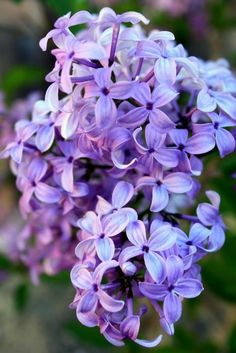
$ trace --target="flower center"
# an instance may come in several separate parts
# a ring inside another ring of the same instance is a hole
[[[146,253],[150,252],[149,251],[149,247],[145,245],[142,247],[142,251]]]
[[[175,288],[174,285],[171,284],[168,288],[169,293],[170,292]]]
[[[147,110],[152,110],[153,108],[153,103],[151,102],[147,102],[146,107]]]
[[[70,162],[70,165],[73,161],[73,157],[71,156],[69,156],[67,160],[69,164]]]
[[[104,239],[105,238],[105,234],[103,232],[100,236],[100,239]]]
[[[101,90],[104,95],[107,96],[110,92],[108,88],[104,87],[105,88],[101,88],[103,89]]]
[[[184,150],[185,146],[182,144],[181,143],[178,147],[179,150],[182,151]]]
[[[151,154],[155,152],[154,148],[150,148],[148,151],[149,154]]]
[[[96,292],[98,291],[98,286],[95,282],[93,285],[93,289],[95,293]]]

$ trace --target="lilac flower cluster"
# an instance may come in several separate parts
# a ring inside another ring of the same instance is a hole
[[[181,316],[183,299],[197,297],[203,289],[198,261],[209,252],[217,251],[224,243],[224,224],[219,213],[220,197],[215,191],[206,191],[209,201],[196,205],[196,215],[190,215],[182,212],[192,205],[201,186],[197,178],[203,173],[204,157],[216,148],[222,158],[235,150],[235,140],[228,128],[236,125],[236,81],[226,61],[207,62],[188,56],[182,45],[176,45],[174,35],[170,32],[154,30],[146,36],[139,23],[148,24],[148,20],[141,14],[134,12],[127,12],[118,16],[111,8],[103,8],[97,16],[83,10],[73,15],[69,13],[56,21],[55,26],[40,42],[41,49],[46,50],[50,38],[58,48],[52,50],[55,59],[55,68],[46,76],[50,85],[43,100],[36,102],[31,121],[21,121],[16,128],[16,136],[2,152],[2,157],[11,157],[13,169],[17,179],[17,186],[21,193],[20,210],[30,222],[22,236],[24,250],[28,252],[27,243],[33,232],[36,245],[30,244],[31,257],[27,256],[29,267],[36,269],[40,266],[52,273],[73,265],[71,279],[77,295],[70,307],[75,308],[78,320],[88,327],[98,326],[106,339],[114,345],[122,346],[127,338],[145,347],[153,347],[160,343],[162,334],[151,340],[139,338],[140,318],[152,307],[156,313],[162,328],[169,335],[174,334],[174,325]],[[75,35],[70,28],[82,24],[85,28]],[[72,249],[76,242],[75,258]],[[133,25],[126,28],[126,22]]]

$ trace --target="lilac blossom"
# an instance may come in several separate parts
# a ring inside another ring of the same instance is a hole
[[[37,130],[37,125],[34,124],[26,120],[19,120],[15,125],[16,134],[15,141],[9,143],[3,151],[1,152],[0,157],[4,158],[8,158],[10,156],[16,163],[20,163],[22,159],[23,152],[25,144]]]
[[[158,170],[156,170],[155,176],[145,176],[140,178],[137,183],[137,188],[139,189],[145,186],[152,187],[152,199],[150,209],[153,212],[158,212],[164,209],[168,205],[169,199],[169,195],[172,193],[179,193],[181,194],[190,191],[192,187],[192,180],[188,175],[181,172],[172,173],[165,176],[163,173]]]
[[[151,233],[149,238],[147,240],[145,227],[143,222],[139,221],[136,221],[129,224],[126,231],[128,239],[133,245],[124,249],[120,255],[119,261],[123,263],[136,256],[143,255],[145,265],[147,269],[154,281],[159,283],[163,281],[166,275],[165,270],[165,263],[163,259],[159,253],[170,248],[175,242],[175,236],[171,234],[171,229],[168,225],[164,225]]]
[[[97,126],[101,128],[108,128],[112,126],[117,116],[117,111],[116,106],[113,99],[125,99],[130,97],[132,93],[131,92],[133,88],[134,84],[131,82],[125,82],[125,81],[113,84],[111,80],[111,74],[112,72],[110,68],[105,69],[97,69],[94,75],[94,84],[92,83],[87,85],[85,93],[85,97],[87,98],[95,96],[99,97],[96,104],[95,109],[95,114]]]
[[[192,298],[196,297],[200,294],[203,289],[201,282],[195,279],[189,278],[183,276],[184,272],[184,268],[183,263],[180,258],[174,255],[172,255],[167,258],[166,262],[167,280],[167,284],[160,284],[144,283],[140,284],[140,289],[143,294],[148,297],[152,299],[164,301],[163,305],[163,309],[164,315],[168,323],[170,324],[174,323],[180,318],[182,310],[181,298]]]
[[[126,23],[149,23],[144,16],[135,12],[117,14],[111,9],[104,7],[97,16],[81,10],[74,15],[68,14],[58,19],[54,28],[39,43],[44,51],[50,38],[56,46],[52,51],[55,61],[54,69],[45,77],[49,84],[44,98],[35,103],[31,121],[24,109],[15,127],[16,134],[9,134],[1,152],[1,158],[10,158],[12,171],[16,179],[16,186],[21,194],[19,203],[24,225],[20,231],[9,236],[9,257],[19,260],[28,268],[33,282],[38,283],[42,272],[53,276],[63,270],[71,270],[71,279],[76,292],[71,308],[75,309],[78,320],[85,326],[99,328],[102,335],[111,343],[122,347],[128,339],[144,347],[154,347],[161,342],[162,336],[158,331],[152,340],[141,339],[142,319],[153,308],[160,322],[160,328],[168,335],[174,335],[174,324],[181,317],[183,299],[197,297],[203,289],[199,261],[209,253],[221,249],[225,239],[225,226],[220,213],[220,197],[215,191],[206,191],[211,203],[197,201],[201,195],[199,176],[205,173],[205,160],[217,146],[221,158],[235,150],[235,141],[230,129],[235,126],[235,108],[236,80],[225,61],[206,62],[188,55],[183,46],[175,43],[173,34],[166,31],[155,31],[147,35],[137,26],[125,27]],[[70,27],[81,23],[86,28],[74,35]],[[0,104],[0,108],[5,112],[4,104]]]
[[[129,220],[128,216],[124,213],[119,212],[106,216],[101,219],[93,212],[89,211],[83,218],[78,221],[78,226],[89,234],[87,238],[78,244],[76,251],[77,252],[83,251],[83,246],[90,244],[94,244],[98,257],[103,261],[110,260],[113,258],[115,250],[114,242],[111,238],[120,233],[124,230],[127,225]]]
[[[105,271],[111,268],[118,266],[118,263],[115,261],[106,261],[108,262],[101,263],[92,274],[85,268],[79,266],[75,266],[71,272],[71,279],[74,286],[84,291],[79,300],[79,304],[77,307],[77,313],[86,313],[91,311],[95,311],[99,302],[105,310],[112,312],[116,312],[121,310],[124,306],[124,302],[120,300],[115,300],[105,292],[102,288],[101,282]]]
[[[231,132],[226,129],[228,127],[234,126],[236,124],[224,114],[220,113],[219,115],[215,113],[209,113],[208,115],[211,121],[212,122],[201,124],[194,124],[193,127],[195,133],[207,133],[211,134],[215,136],[215,139],[216,145],[219,150],[220,155],[222,158],[231,153],[235,150],[235,141],[234,137]]]
[[[120,124],[127,127],[134,128],[142,125],[149,117],[149,121],[154,124],[159,132],[161,133],[170,131],[175,125],[163,111],[159,109],[167,104],[173,100],[179,94],[167,86],[163,85],[157,86],[152,93],[148,84],[143,82],[135,89],[132,96],[141,106],[133,109],[119,119]]]

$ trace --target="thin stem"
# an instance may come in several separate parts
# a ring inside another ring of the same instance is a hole
[[[120,24],[116,24],[113,26],[112,41],[110,51],[109,61],[109,65],[110,67],[113,63],[115,59],[116,48],[117,46],[119,33],[120,31]]]
[[[85,59],[74,59],[73,61],[78,64],[87,66],[93,68],[99,68],[100,66],[98,64]]]
[[[134,81],[136,77],[139,76],[141,71],[144,59],[145,58],[140,58],[138,62],[138,64],[136,72],[133,78]]]
[[[79,83],[83,82],[90,81],[94,80],[94,76],[92,75],[87,75],[89,76],[78,77],[72,76],[71,78],[71,82],[74,83]]]
[[[148,82],[154,75],[154,69],[152,69],[142,80],[141,78],[141,82]]]

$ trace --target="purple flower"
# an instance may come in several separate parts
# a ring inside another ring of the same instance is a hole
[[[129,183],[124,181],[119,181],[116,185],[113,191],[111,203],[110,203],[100,196],[98,196],[98,201],[96,207],[96,212],[97,212],[99,216],[101,216],[109,214],[114,214],[117,212],[122,212],[126,214],[129,218],[132,221],[137,220],[137,215],[136,211],[132,208],[128,207],[124,207],[131,199],[133,197],[134,193],[134,189],[133,185]]]
[[[235,140],[232,134],[227,130],[226,131],[226,127],[230,127],[235,126],[235,123],[224,114],[220,113],[219,115],[215,113],[209,113],[208,115],[212,122],[212,123],[199,124],[195,124],[193,125],[193,129],[196,134],[201,133],[208,133],[214,135],[215,137],[216,144],[219,150],[221,158],[225,157],[228,154],[232,153],[235,149]]]
[[[58,45],[62,43],[66,36],[71,35],[72,35],[72,33],[69,29],[70,26],[82,24],[91,22],[94,20],[94,16],[89,13],[90,12],[85,11],[81,11],[72,16],[70,12],[63,16],[57,19],[57,20],[54,25],[55,29],[51,30],[45,37],[40,40],[39,45],[44,52],[47,48],[47,43],[50,38],[53,38],[54,43]]]
[[[31,122],[30,122],[26,120],[21,120],[16,123],[15,127],[16,133],[15,141],[14,142],[10,142],[6,147],[0,154],[0,158],[7,158],[10,156],[16,163],[20,163],[22,159],[24,147],[26,142],[28,141],[37,130],[37,126]]]
[[[75,309],[79,322],[89,327],[98,327],[102,335],[112,344],[123,347],[127,338],[144,347],[153,347],[159,344],[162,338],[159,334],[152,340],[139,339],[143,315],[153,307],[163,330],[170,335],[174,335],[174,324],[181,316],[183,298],[195,298],[202,290],[200,260],[209,253],[217,250],[224,244],[225,226],[219,212],[220,196],[213,191],[206,191],[211,203],[197,203],[201,197],[199,175],[204,174],[205,156],[209,156],[216,145],[222,158],[235,150],[235,141],[229,129],[235,125],[235,108],[236,80],[225,60],[205,62],[195,57],[190,57],[182,45],[176,44],[174,34],[166,31],[153,31],[148,35],[138,26],[124,27],[123,23],[149,23],[144,16],[135,12],[116,14],[111,8],[103,8],[97,16],[81,10],[74,15],[68,14],[58,19],[54,27],[39,43],[44,51],[50,38],[56,46],[52,51],[55,60],[54,67],[45,78],[49,85],[44,98],[35,104],[32,119],[28,121],[34,100],[17,102],[8,112],[0,97],[1,124],[0,144],[7,147],[0,153],[2,158],[11,157],[11,167],[21,194],[20,207],[25,220],[22,231],[7,232],[8,257],[23,263],[28,269],[33,282],[38,283],[42,273],[53,275],[72,268],[71,280],[77,292],[71,307]],[[78,33],[72,32],[71,27],[83,23],[83,29]],[[16,137],[12,137],[13,125],[16,121]]]
[[[60,149],[64,155],[64,157],[55,157],[53,160],[54,165],[57,170],[57,172],[61,173],[61,184],[64,190],[68,192],[73,192],[74,188],[74,168],[76,161],[80,158],[85,156],[78,148],[78,142],[75,140],[71,141],[62,141],[58,143],[60,148]]]
[[[91,211],[90,211],[85,214],[85,216],[78,221],[78,226],[82,229],[88,233],[88,238],[84,240],[79,243],[76,249],[76,255],[83,251],[84,246],[93,245],[95,246],[97,254],[100,260],[105,261],[110,260],[113,258],[115,250],[114,242],[111,238],[120,233],[125,229],[129,221],[128,216],[123,212],[117,212],[113,214],[101,218]]]
[[[77,313],[86,313],[95,311],[97,307],[98,303],[106,310],[110,312],[116,312],[121,310],[124,306],[124,302],[120,300],[116,300],[106,293],[102,288],[102,280],[105,272],[110,269],[118,266],[118,262],[114,261],[108,261],[100,264],[93,273],[89,272],[88,269],[84,268],[80,265],[74,266],[71,272],[71,279],[74,286],[82,290],[82,293],[79,300],[77,307]]]
[[[235,119],[236,114],[236,110],[235,106],[236,104],[236,100],[232,95],[227,92],[222,92],[214,91],[210,89],[203,88],[199,93],[198,95],[197,102],[197,107],[200,111],[205,112],[212,112],[216,110],[217,106],[224,112],[229,115],[232,119]]]
[[[171,234],[171,230],[170,226],[166,225],[153,230],[152,231],[149,238],[147,240],[145,226],[143,222],[138,220],[130,223],[127,227],[126,231],[128,239],[133,245],[126,248],[122,251],[119,258],[119,262],[124,263],[130,259],[139,255],[143,255],[145,265],[148,271],[155,282],[161,283],[164,279],[166,275],[165,268],[165,262],[161,256],[159,252],[169,249],[175,243],[176,239],[174,234]]]
[[[214,148],[215,144],[215,140],[213,135],[208,132],[194,134],[192,137],[188,138],[188,130],[184,129],[177,129],[170,132],[170,136],[174,143],[177,147],[178,151],[179,164],[178,166],[180,171],[187,172],[191,171],[195,175],[201,175],[202,166],[198,159],[194,156],[206,153],[210,151]],[[189,155],[191,156],[189,159]]]
[[[169,202],[169,194],[174,193],[180,194],[185,193],[191,190],[192,186],[192,180],[190,176],[184,173],[178,172],[168,174],[164,176],[162,171],[156,170],[154,177],[150,176],[145,176],[138,179],[137,185],[137,189],[147,186],[152,187],[152,199],[150,209],[153,212],[159,212],[167,206]]]
[[[172,149],[170,149],[165,146],[166,134],[159,134],[154,125],[148,124],[145,129],[145,139],[147,147],[145,147],[139,143],[138,139],[138,135],[142,132],[142,128],[138,128],[134,131],[133,135],[136,145],[138,152],[142,155],[139,159],[139,163],[145,164],[149,169],[149,170],[153,170],[153,167],[159,163],[164,166],[172,168],[178,166],[178,152]]]
[[[142,106],[132,109],[131,111],[119,118],[119,123],[123,126],[131,128],[136,128],[143,124],[148,118],[151,123],[155,125],[159,133],[165,133],[169,131],[174,128],[174,123],[170,119],[163,111],[159,109],[167,104],[177,97],[178,93],[171,89],[167,86],[163,84],[156,87],[152,93],[148,84],[143,82],[138,85],[133,91],[132,97]]]
[[[153,72],[158,82],[164,84],[171,86],[175,83],[178,71],[180,71],[180,68],[184,68],[188,72],[190,72],[194,77],[197,73],[196,64],[191,59],[186,57],[185,51],[182,46],[181,48],[166,45],[165,41],[163,39],[164,45],[160,45],[160,43],[153,42],[152,40],[143,40],[138,43],[136,51],[136,55],[139,57],[157,59],[154,66]],[[170,39],[168,35],[167,40],[174,40],[174,36]]]
[[[23,194],[21,198],[20,203],[22,210],[28,212],[30,208],[29,202],[34,194],[40,201],[47,203],[55,203],[59,201],[61,197],[61,194],[59,189],[51,186],[46,183],[42,181],[43,178],[46,174],[48,168],[47,163],[43,160],[39,158],[35,158],[30,162],[29,167],[27,171],[27,174],[22,177],[22,184],[21,189],[22,187]]]
[[[210,251],[215,251],[222,247],[225,240],[225,231],[224,233],[225,226],[222,218],[219,213],[220,197],[215,191],[208,190],[206,193],[207,196],[211,202],[211,204],[207,203],[200,203],[197,208],[197,215],[201,223],[205,226],[210,228],[209,243],[205,250]]]
[[[166,262],[167,280],[167,284],[156,284],[145,282],[139,284],[140,291],[146,296],[151,299],[164,301],[163,305],[163,309],[164,315],[168,323],[172,324],[176,322],[180,318],[182,310],[181,298],[193,298],[198,296],[202,292],[203,288],[201,282],[195,279],[183,277],[184,272],[184,268],[182,260],[178,256],[172,255],[167,258]]]
[[[111,75],[112,71],[110,68],[102,68],[96,70],[94,74],[94,83],[86,84],[85,96],[86,98],[93,97],[99,97],[96,104],[95,109],[95,114],[97,126],[101,128],[109,128],[114,123],[117,116],[117,109],[113,99],[125,99],[130,97],[132,93],[131,93],[135,83],[131,82],[121,81],[114,84],[111,79]]]

